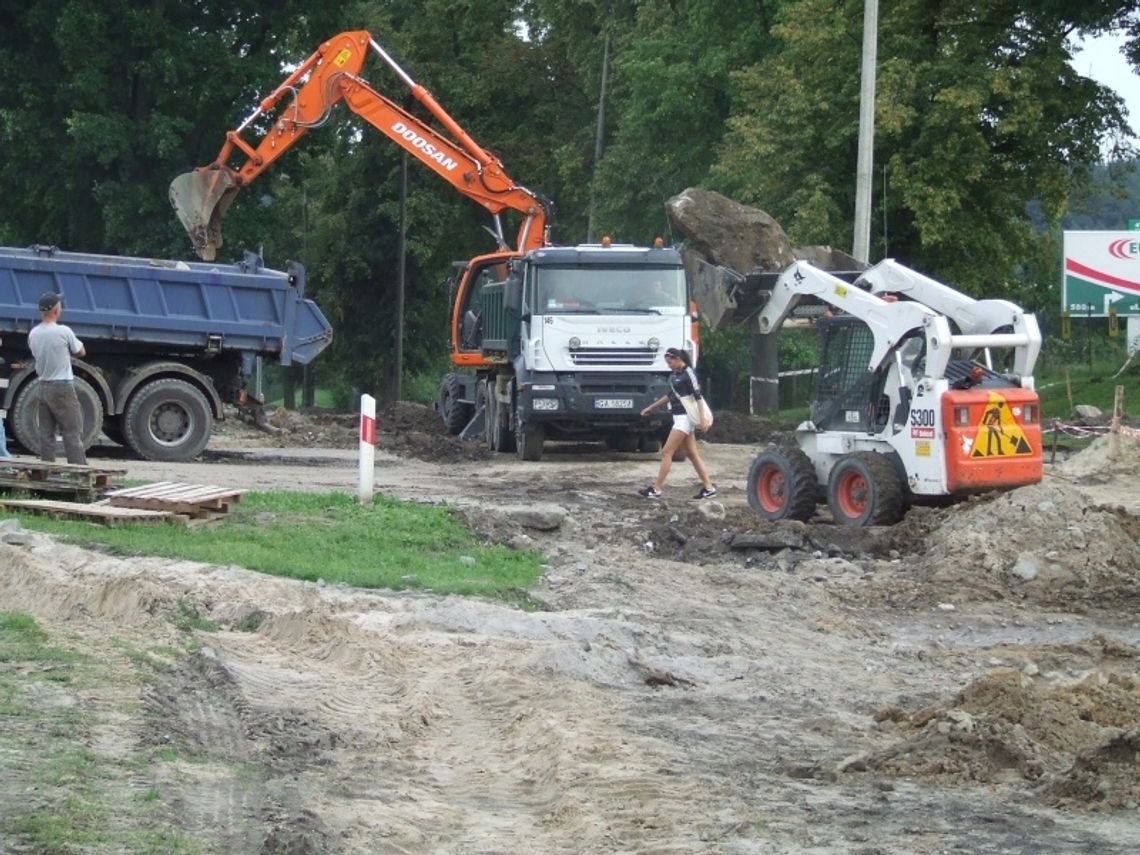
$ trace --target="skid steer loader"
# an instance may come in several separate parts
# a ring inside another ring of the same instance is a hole
[[[748,498],[753,509],[767,520],[810,519],[824,495],[836,523],[855,526],[890,524],[898,520],[912,502],[1033,484],[1043,477],[1039,404],[1032,373],[1042,342],[1036,319],[1008,301],[974,299],[891,260],[870,268],[853,285],[801,261],[782,272],[759,316],[760,333],[774,334],[802,301],[821,301],[831,307],[830,317],[820,318],[821,357],[809,419],[797,427],[795,447],[770,447],[755,457],[748,476]]]

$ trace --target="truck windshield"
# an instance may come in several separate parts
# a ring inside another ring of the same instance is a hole
[[[535,271],[536,310],[540,314],[596,313],[601,314],[658,314],[683,315],[688,307],[684,271],[676,268],[646,269],[622,266],[611,268],[574,268],[540,267]]]

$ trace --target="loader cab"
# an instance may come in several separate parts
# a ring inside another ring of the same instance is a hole
[[[811,421],[819,430],[870,433],[879,433],[890,418],[890,401],[884,393],[887,370],[886,365],[874,371],[867,370],[874,345],[874,334],[864,322],[850,315],[839,315],[818,320],[821,358],[811,408]]]

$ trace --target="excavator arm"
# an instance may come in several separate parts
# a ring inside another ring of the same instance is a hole
[[[507,249],[498,215],[510,209],[523,216],[514,247],[521,252],[546,245],[552,209],[548,200],[512,181],[499,160],[475,142],[424,87],[417,84],[366,31],[350,31],[328,40],[280,84],[237,129],[229,131],[215,161],[176,178],[170,186],[170,200],[201,258],[212,261],[222,243],[221,222],[236,193],[267,169],[310,130],[324,124],[337,103],[343,100],[350,109],[462,193],[487,209],[495,217],[495,235],[501,249]],[[445,132],[434,129],[379,93],[358,76],[370,48],[380,55]],[[258,142],[251,143],[242,136],[257,117],[277,111],[271,127]],[[292,96],[284,108],[276,109],[285,96]],[[245,157],[237,166],[229,165],[234,157]]]

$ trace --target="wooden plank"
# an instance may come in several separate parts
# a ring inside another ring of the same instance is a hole
[[[58,518],[96,521],[109,526],[125,523],[179,521],[169,512],[116,507],[100,503],[85,503],[48,500],[0,500],[0,506]]]

